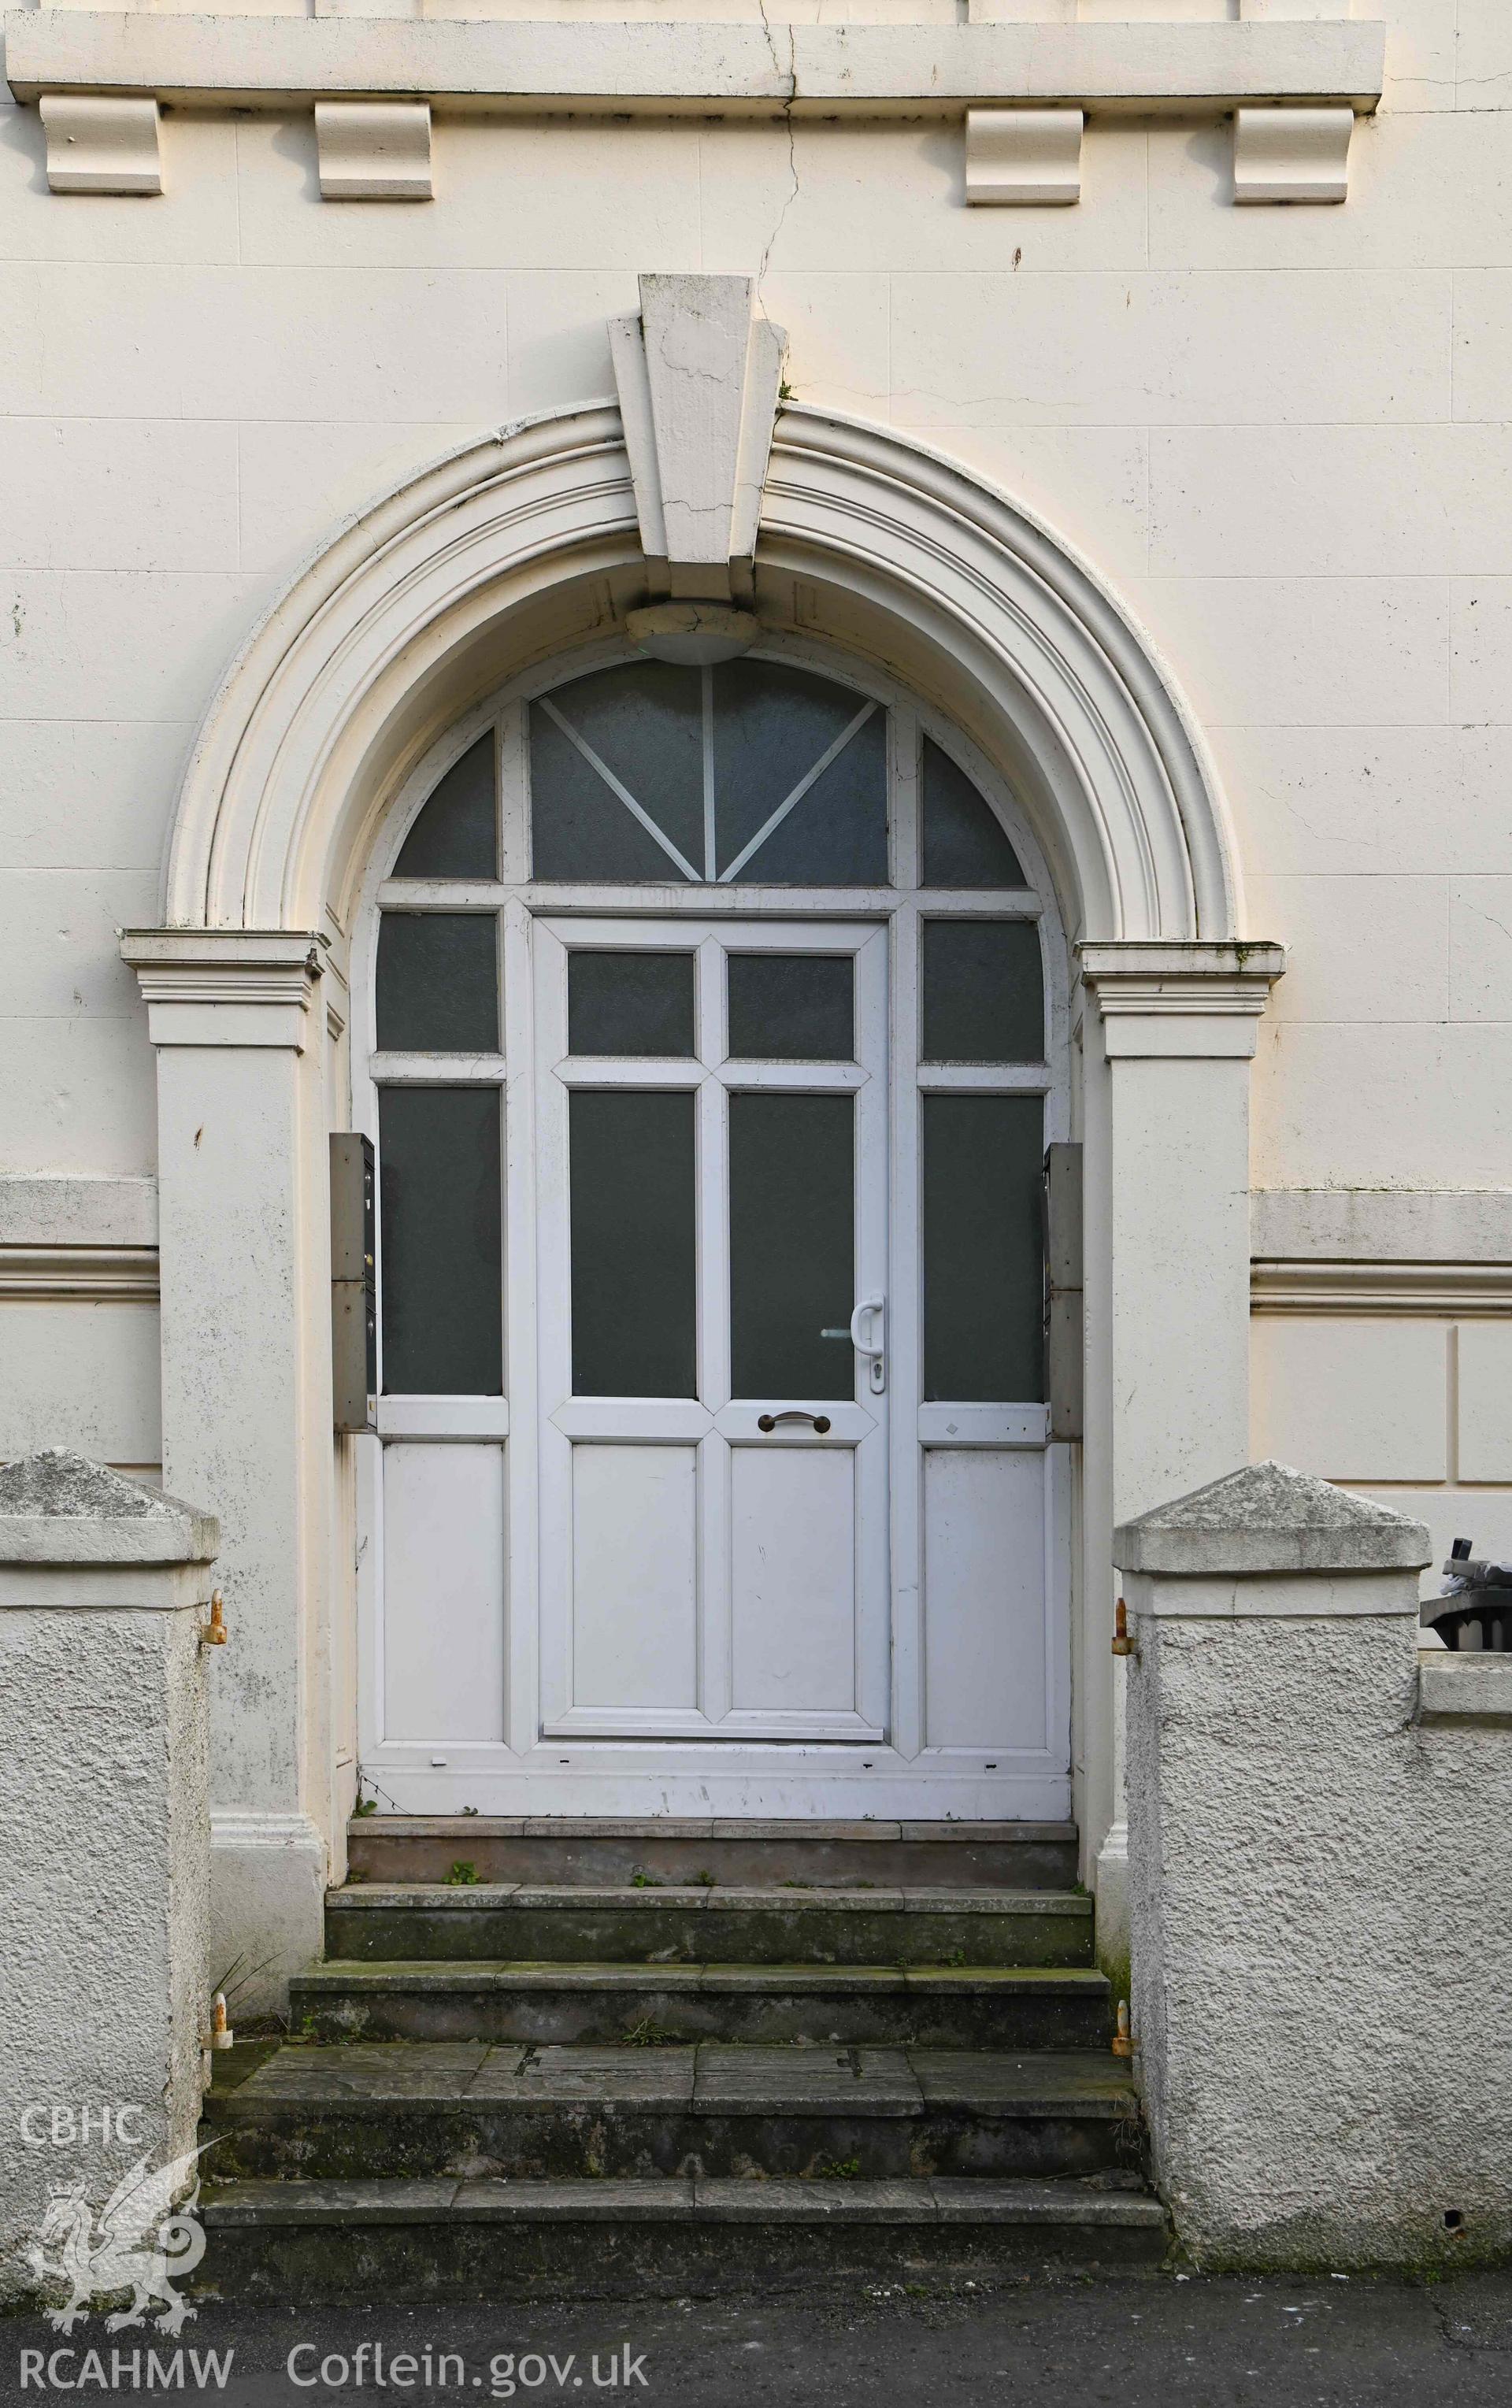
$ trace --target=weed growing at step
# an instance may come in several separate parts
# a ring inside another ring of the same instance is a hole
[[[652,2016],[646,2014],[623,2033],[623,2044],[635,2047],[652,2047],[682,2044],[682,2035],[657,2025]]]
[[[632,1875],[630,1885],[641,1889],[660,1889],[666,1885],[642,1870],[639,1870]]]
[[[446,1877],[446,1885],[462,1886],[479,1885],[480,1877],[473,1863],[469,1860],[456,1860],[453,1864]]]

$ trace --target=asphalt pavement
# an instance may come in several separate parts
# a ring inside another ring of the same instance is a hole
[[[1330,2277],[1311,2281],[1158,2276],[1118,2281],[1033,2280],[1000,2289],[924,2291],[882,2283],[838,2299],[474,2307],[248,2311],[206,2300],[177,2337],[143,2328],[108,2332],[96,2314],[64,2336],[32,2316],[0,2322],[0,2398],[8,2403],[73,2397],[91,2401],[218,2399],[233,2408],[401,2407],[401,2403],[640,2401],[678,2408],[1512,2408],[1512,2275],[1497,2273],[1416,2284]]]

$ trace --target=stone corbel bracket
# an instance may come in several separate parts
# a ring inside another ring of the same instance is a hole
[[[1233,198],[1236,205],[1342,204],[1347,197],[1348,161],[1355,119],[1351,108],[1242,108],[1234,113]]]
[[[154,196],[163,194],[159,106],[155,97],[46,93],[40,96],[39,114],[45,130],[48,185],[52,193]]]
[[[431,112],[428,101],[319,101],[314,108],[321,196],[329,200],[429,201],[433,196],[431,149]]]
[[[1081,189],[1081,152],[1085,116],[1081,109],[978,108],[966,112],[965,195],[968,205],[1068,206],[1079,201]]]
[[[641,314],[610,322],[612,351],[642,546],[657,582],[675,599],[749,600],[757,525],[785,352],[785,335],[757,312],[755,280],[742,276],[646,275],[640,278]]]

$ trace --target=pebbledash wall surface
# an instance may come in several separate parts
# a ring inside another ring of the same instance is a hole
[[[1084,719],[1043,704],[1041,834],[1071,939],[1079,1132],[1088,1140],[1088,1435],[1075,1525],[1074,1800],[1115,1955],[1122,1820],[1117,1699],[1106,1647],[1112,1526],[1255,1455],[1348,1484],[1494,1555],[1512,1545],[1512,14],[1502,0],[1045,0],[817,6],[352,6],[7,14],[0,155],[0,1458],[56,1444],[166,1482],[220,1513],[234,1625],[213,1756],[223,1901],[238,1946],[309,1956],[353,1783],[350,1451],[328,1440],[322,1130],[344,1125],[346,924],[380,801],[469,692],[465,638],[431,641],[451,593],[391,623],[413,706],[362,722],[380,675],[352,672],[370,560],[506,478],[616,441],[609,322],[636,311],[641,275],[740,274],[788,341],[774,460],[828,459],[805,507],[769,495],[756,553],[757,605],[878,658],[1008,757],[1007,632],[931,625],[974,544],[1016,566],[971,572],[1033,644],[1059,609]],[[571,534],[609,614],[634,596],[635,515],[625,478],[618,521]],[[363,793],[348,824],[313,771],[265,809],[302,727],[340,689],[319,739]],[[817,522],[864,471],[892,499],[831,575]],[[198,1140],[234,1089],[238,1141],[194,1202]],[[543,578],[540,649],[588,625]],[[353,616],[321,647],[309,633],[339,588]],[[486,574],[520,577],[496,531]]]

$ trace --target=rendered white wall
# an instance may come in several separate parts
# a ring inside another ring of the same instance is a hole
[[[96,2215],[139,2156],[159,2168],[194,2149],[212,1979],[208,1937],[207,1699],[223,1650],[199,1645],[218,1536],[214,1519],[67,1453],[50,1452],[0,1471],[0,1914],[7,1939],[0,1961],[0,2115],[6,2134],[6,2178],[0,2188],[0,2301],[11,2303],[36,2287],[28,2255],[54,2193],[79,2182]],[[124,2106],[136,2143],[120,2139],[114,2116]],[[53,2146],[52,2112],[70,2117]]]
[[[1511,838],[1500,810],[1512,723],[1512,487],[1503,466],[1512,249],[1497,197],[1512,156],[1500,6],[1415,0],[1390,7],[1386,104],[1357,134],[1350,201],[1335,211],[1232,208],[1222,124],[1090,122],[1078,207],[1062,211],[963,210],[958,128],[799,125],[785,127],[436,123],[436,203],[419,210],[320,202],[311,122],[172,116],[164,125],[168,190],[159,201],[48,196],[36,112],[8,110],[0,164],[0,399],[16,420],[0,466],[0,697],[9,758],[3,859],[26,871],[22,935],[74,918],[67,991],[44,1006],[30,946],[21,999],[35,1025],[8,1072],[4,1143],[12,1156],[147,1167],[151,1157],[150,1078],[124,989],[111,1002],[109,924],[143,917],[135,871],[151,878],[186,734],[254,610],[345,509],[450,442],[510,415],[612,389],[605,317],[634,308],[640,269],[766,269],[762,303],[790,332],[793,387],[942,442],[1036,505],[1132,596],[1175,666],[1217,752],[1243,842],[1254,927],[1294,947],[1258,1070],[1257,1175],[1267,1183],[1499,1182],[1508,1155]],[[58,786],[79,779],[79,803],[59,828]]]
[[[1200,717],[1224,778],[1248,886],[1247,928],[1291,945],[1257,1062],[1253,1176],[1267,1186],[1505,1186],[1512,1153],[1512,837],[1503,801],[1512,771],[1512,480],[1505,471],[1512,240],[1502,198],[1512,165],[1512,29],[1501,0],[1391,0],[1384,108],[1355,134],[1348,204],[1332,211],[1231,208],[1230,129],[1219,122],[1089,121],[1074,208],[966,210],[960,129],[940,125],[493,123],[437,119],[434,203],[417,209],[322,203],[311,119],[167,115],[160,200],[50,196],[36,112],[0,109],[0,1168],[147,1172],[157,1160],[156,1100],[143,1011],[116,958],[115,927],[157,918],[162,852],[185,747],[229,656],[300,560],[372,492],[505,418],[612,391],[606,320],[635,308],[641,270],[763,271],[760,304],[788,333],[792,388],[947,449],[1042,511],[1142,612]],[[1512,1553],[1486,1369],[1433,1323],[1375,1346],[1389,1398],[1343,1373],[1317,1392],[1370,1484],[1406,1477],[1439,1538],[1473,1480],[1476,1534]],[[119,1399],[122,1443],[143,1444],[156,1408],[133,1321],[97,1319],[109,1346],[80,1373]],[[1304,1326],[1258,1333],[1258,1413],[1299,1416],[1323,1360]],[[281,1722],[256,1793],[268,1814],[291,1811],[298,1748]],[[277,1712],[319,1694],[323,1673],[294,1632]],[[67,1397],[36,1386],[37,1426],[3,1444],[53,1437]],[[1462,1424],[1433,1451],[1434,1397]],[[186,1069],[180,1143],[198,1126]]]
[[[1204,2267],[1425,2267],[1499,2259],[1512,2232],[1505,1997],[1511,1893],[1505,1851],[1484,1846],[1512,1808],[1512,1746],[1505,1696],[1485,1695],[1502,1660],[1432,1656],[1433,1697],[1419,1699],[1416,1569],[1426,1550],[1421,1528],[1270,1463],[1135,1523],[1116,1537],[1135,1638],[1128,1692],[1130,1892],[1136,2057],[1159,2179],[1183,2245]]]

